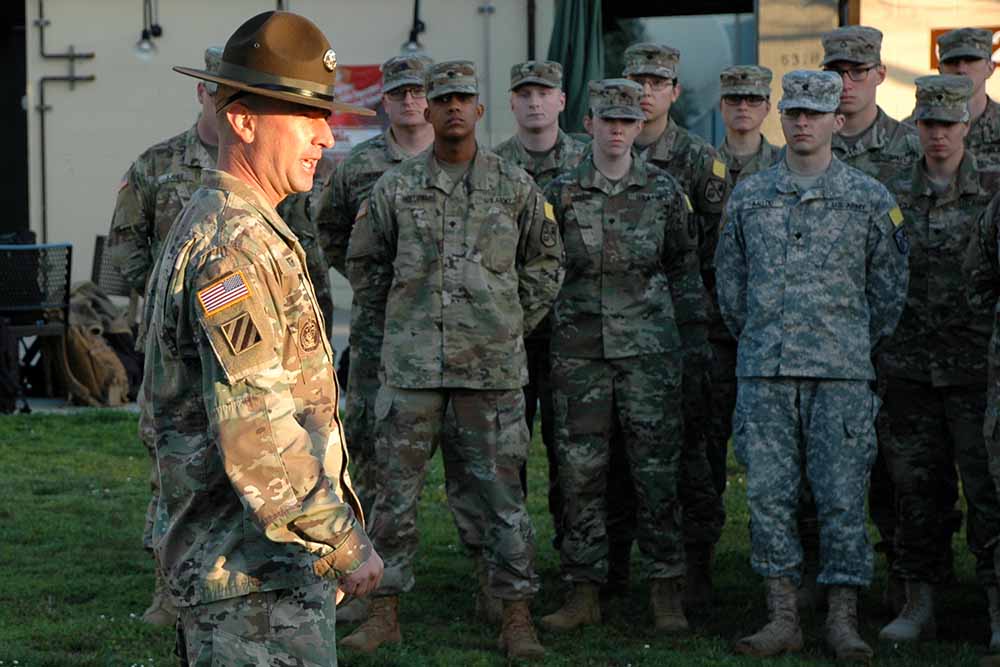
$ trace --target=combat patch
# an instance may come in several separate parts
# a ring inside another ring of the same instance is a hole
[[[706,201],[713,204],[721,203],[724,197],[725,191],[725,182],[720,180],[710,179],[706,184],[704,194]]]
[[[262,341],[262,337],[248,312],[244,312],[219,326],[233,354],[240,355],[255,347]]]
[[[906,255],[910,248],[908,237],[903,227],[898,227],[894,233],[894,238],[897,248],[901,254]]]
[[[299,338],[300,347],[305,351],[310,352],[316,349],[319,344],[319,330],[316,318],[310,314],[305,314],[300,317],[298,324]]]
[[[556,245],[557,233],[557,227],[555,222],[547,217],[542,224],[540,235],[540,240],[543,246],[550,249]]]
[[[222,311],[252,296],[250,288],[241,271],[237,271],[198,291],[197,297],[205,316],[210,316]]]

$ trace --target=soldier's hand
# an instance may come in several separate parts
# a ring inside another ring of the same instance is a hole
[[[384,566],[382,559],[374,550],[362,566],[352,573],[341,578],[339,582],[341,590],[347,595],[358,597],[364,597],[377,588],[380,583],[383,574]]]

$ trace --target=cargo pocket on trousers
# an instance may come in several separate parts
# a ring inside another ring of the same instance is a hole
[[[306,660],[292,654],[276,642],[264,640],[253,640],[237,636],[215,628],[212,633],[212,667],[232,667],[236,665],[244,665],[256,667],[278,667],[282,665],[300,665],[304,667],[321,667],[316,663]]]
[[[498,464],[515,464],[518,468],[526,461],[530,438],[525,418],[525,409],[523,392],[519,389],[508,392],[504,392],[497,398],[497,448]]]
[[[853,451],[864,452],[869,468],[874,462],[877,450],[877,446],[875,434],[875,424],[881,402],[877,395],[866,387],[865,391],[867,398],[855,403],[846,409],[843,414],[844,440],[845,447]]]

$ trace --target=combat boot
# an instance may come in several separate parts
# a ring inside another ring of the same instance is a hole
[[[398,596],[384,596],[372,598],[367,620],[340,642],[340,647],[366,653],[374,652],[382,643],[401,643],[401,633],[398,621]]]
[[[160,627],[173,626],[177,619],[177,612],[170,598],[164,578],[158,565],[155,569],[155,584],[153,597],[150,605],[143,613],[142,620],[148,624]]]
[[[598,593],[598,585],[584,582],[576,582],[571,593],[561,608],[553,613],[545,616],[540,620],[540,624],[546,631],[557,632],[568,631],[583,625],[596,625],[601,623],[601,612]]]
[[[684,594],[684,604],[686,608],[691,609],[708,607],[712,604],[713,591],[711,567],[714,555],[714,546],[707,544],[691,544],[686,547],[686,584]]]
[[[769,657],[801,651],[803,644],[802,632],[800,627],[795,584],[787,577],[767,579],[767,602],[769,622],[757,633],[740,639],[733,648],[736,653],[758,657]]]
[[[988,609],[990,621],[991,636],[988,650],[992,654],[1000,654],[1000,589],[996,586],[991,586],[986,589],[988,604]]]
[[[532,622],[528,600],[503,600],[503,613],[501,634],[498,639],[498,646],[505,654],[508,659],[535,660],[543,658],[545,654],[544,649],[539,642]]]
[[[492,625],[498,625],[502,622],[503,608],[502,600],[491,594],[489,587],[488,567],[484,558],[480,554],[475,560],[478,585],[475,600],[475,615],[482,621]]]
[[[684,576],[664,579],[658,578],[651,580],[651,588],[650,601],[654,618],[656,630],[669,634],[680,634],[689,631],[689,625],[684,612],[683,603],[685,583]]]
[[[903,609],[897,617],[879,632],[879,641],[892,645],[916,641],[920,639],[933,639],[936,635],[936,625],[934,613],[934,588],[931,584],[915,581],[906,581],[904,585],[906,599]]]
[[[857,611],[857,589],[853,587],[834,586],[829,589],[828,599],[829,609],[826,621],[826,642],[835,655],[837,660],[869,663],[874,652],[861,638],[858,632]]]
[[[354,623],[362,621],[368,617],[369,607],[370,602],[366,599],[356,598],[336,609],[336,623]]]

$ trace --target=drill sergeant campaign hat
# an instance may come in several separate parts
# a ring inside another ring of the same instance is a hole
[[[730,95],[747,96],[760,96],[766,98],[770,96],[770,86],[773,76],[772,71],[765,67],[750,65],[740,65],[726,68],[720,74],[720,90],[722,96]]]
[[[789,109],[806,109],[825,113],[836,112],[839,106],[843,85],[842,77],[833,72],[810,70],[795,70],[785,74],[782,79],[783,96],[778,105],[780,112]]]
[[[645,116],[640,106],[644,91],[643,87],[631,80],[620,78],[589,81],[589,103],[592,114],[596,117],[604,119],[625,119],[644,120]]]
[[[238,91],[291,102],[307,106],[361,115],[375,115],[372,110],[339,102],[335,100],[336,55],[320,29],[308,19],[290,12],[272,11],[256,15],[242,24],[227,41],[217,71],[201,70],[177,66],[172,68],[179,73],[206,81],[234,88]],[[218,109],[235,100],[235,95],[216,104]]]
[[[525,62],[514,65],[510,72],[510,91],[514,90],[521,85],[532,84],[562,89],[563,69],[560,63],[552,61],[540,61],[530,60]]]
[[[866,26],[844,26],[822,35],[822,44],[824,51],[824,55],[821,65],[825,66],[833,62],[842,61],[859,64],[881,64],[880,53],[883,35],[882,31]]]
[[[937,44],[939,55],[939,61],[944,61],[956,58],[965,57],[991,59],[993,49],[993,33],[989,30],[977,28],[960,28],[944,33],[938,37]]]
[[[478,81],[474,64],[470,61],[460,60],[437,63],[425,71],[425,86],[427,99],[432,100],[450,94],[457,93],[478,95]]]
[[[380,68],[383,77],[382,92],[387,93],[395,89],[406,86],[414,86],[425,87],[424,77],[426,70],[433,62],[430,58],[423,56],[396,56],[384,62]]]
[[[623,72],[624,77],[635,75],[654,75],[662,78],[673,79],[678,78],[680,51],[672,47],[654,43],[640,43],[629,46],[624,53],[625,66]]]
[[[916,78],[916,106],[914,112],[914,121],[931,120],[949,122],[967,122],[970,118],[968,103],[972,96],[974,85],[969,77],[957,75],[933,75]]]

